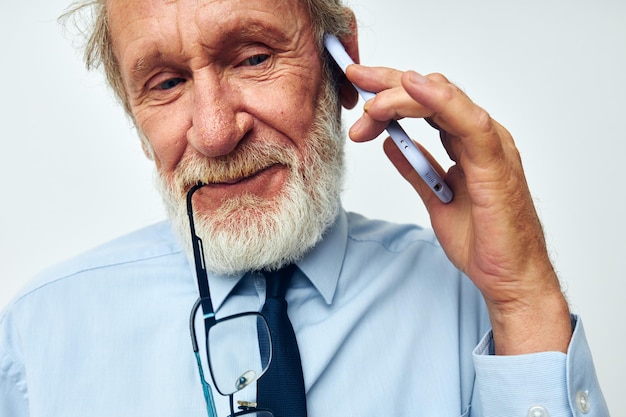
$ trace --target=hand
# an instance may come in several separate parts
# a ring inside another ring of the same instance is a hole
[[[387,68],[370,68],[352,64],[347,71],[348,79],[363,89],[379,93],[365,104],[365,113],[350,130],[350,137],[356,142],[371,140],[383,131],[389,120],[407,117],[425,118],[428,123],[440,132],[442,142],[454,164],[446,173],[429,155],[431,162],[456,194],[450,204],[442,204],[413,169],[390,139],[386,140],[384,148],[390,160],[421,196],[431,217],[432,226],[448,258],[472,280],[482,293],[488,308],[493,328],[496,352],[500,354],[526,353],[549,350],[566,351],[571,334],[569,311],[548,255],[542,229],[525,178],[519,154],[509,132],[472,101],[457,87],[440,74],[422,76],[412,71],[402,72]]]

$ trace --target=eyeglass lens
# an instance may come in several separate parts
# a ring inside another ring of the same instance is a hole
[[[269,328],[264,318],[259,313],[245,313],[219,320],[210,328],[206,342],[206,351],[208,355],[208,364],[203,360],[203,369],[206,376],[211,375],[215,387],[221,395],[230,395],[243,389],[257,380],[267,369],[271,360],[271,342]],[[201,335],[205,333],[202,329],[196,328],[196,334]],[[203,326],[202,320],[196,320],[196,326]]]

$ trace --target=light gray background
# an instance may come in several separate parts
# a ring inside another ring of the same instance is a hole
[[[551,253],[574,310],[582,315],[604,391],[614,416],[626,415],[623,392],[626,361],[624,353],[626,308],[622,300],[626,287],[620,265],[626,255],[626,232],[623,161],[626,151],[624,121],[626,89],[626,3],[618,0],[572,1],[531,0],[522,2],[441,0],[437,1],[351,0],[359,18],[362,62],[446,74],[513,133],[524,159],[528,177],[545,229]],[[2,194],[0,225],[0,305],[4,305],[32,275],[49,265],[119,235],[164,218],[159,198],[152,189],[152,166],[144,158],[132,128],[98,74],[88,74],[55,19],[67,5],[66,0],[5,1],[0,15],[1,83],[0,121],[2,140],[0,171]],[[348,209],[395,221],[429,223],[419,200],[383,156],[379,141],[365,145],[348,144],[348,175],[344,203]],[[446,164],[436,134],[419,121],[404,124],[412,136],[425,144]]]

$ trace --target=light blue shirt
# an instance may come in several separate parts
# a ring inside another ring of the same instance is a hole
[[[387,416],[608,416],[580,320],[574,318],[574,333],[568,354],[554,352],[504,357],[490,355],[491,338],[488,317],[480,294],[469,279],[451,265],[431,232],[416,227],[375,221],[342,212],[324,239],[298,264],[301,271],[295,276],[286,298],[301,352],[310,417]],[[46,272],[21,292],[0,316],[0,417],[86,417],[150,417],[207,416],[187,325],[191,307],[198,296],[193,268],[166,222],[120,238]],[[248,273],[242,277],[209,276],[212,298],[218,317],[242,311],[260,311],[266,286],[262,277]],[[219,417],[229,415],[227,399],[214,391]],[[255,400],[254,384],[237,394],[236,399]]]

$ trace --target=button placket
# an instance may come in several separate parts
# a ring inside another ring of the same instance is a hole
[[[540,406],[536,405],[536,406],[531,407],[528,412],[528,417],[549,417],[549,414],[547,410],[542,406]]]

